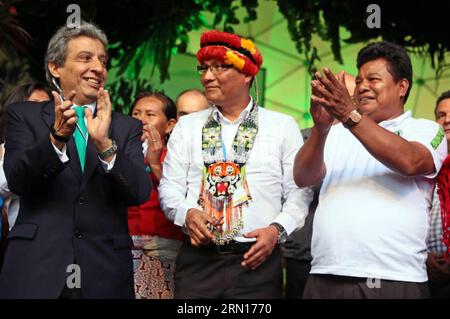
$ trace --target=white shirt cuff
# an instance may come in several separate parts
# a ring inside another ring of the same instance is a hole
[[[116,153],[113,158],[109,163],[103,160],[99,157],[98,157],[105,171],[108,172],[114,167],[115,162],[116,158]]]
[[[182,227],[185,226],[185,221],[188,210],[193,208],[197,208],[197,206],[185,201],[181,203],[176,212],[174,223],[175,224]]]
[[[59,158],[62,163],[66,163],[70,160],[69,159],[67,155],[67,147],[65,143],[63,147],[60,151],[52,142],[52,145],[56,152]]]
[[[284,212],[282,212],[271,222],[274,223],[278,223],[282,225],[286,231],[289,236],[297,227],[296,222],[288,213]],[[304,223],[304,219],[303,221],[303,224],[299,227],[302,227]]]

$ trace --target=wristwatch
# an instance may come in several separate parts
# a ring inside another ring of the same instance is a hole
[[[110,147],[103,151],[98,153],[99,157],[103,160],[104,160],[113,155],[117,153],[117,149],[118,149],[116,142],[113,140],[112,139],[112,144]]]
[[[348,118],[345,122],[343,122],[344,127],[348,129],[354,126],[360,122],[362,118],[362,114],[360,110],[358,109],[354,109],[349,113]]]
[[[56,140],[61,142],[66,143],[69,141],[70,137],[65,137],[57,134],[54,128],[54,122],[50,127],[49,129],[51,134],[54,138]]]
[[[275,226],[275,227],[278,231],[278,238],[277,242],[278,244],[282,244],[286,242],[288,236],[286,231],[284,227],[280,224],[275,222],[270,224],[271,225]]]

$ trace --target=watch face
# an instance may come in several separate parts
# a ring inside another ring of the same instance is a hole
[[[118,148],[116,143],[113,139],[112,144],[112,149],[114,152],[117,151],[117,147]]]
[[[115,154],[116,153],[118,148],[116,143],[113,139],[112,142],[112,144],[108,149],[101,153],[99,153],[100,158],[104,159],[109,157]]]
[[[278,243],[282,244],[286,242],[288,236],[287,235],[286,231],[282,231],[279,235],[278,239]]]
[[[346,128],[349,128],[355,125],[361,121],[362,117],[362,115],[358,109],[354,109],[356,110],[351,111],[348,116],[348,119],[343,123]]]
[[[354,110],[356,111],[353,111],[349,114],[350,118],[353,122],[358,123],[361,119],[362,116],[361,115],[358,111]]]

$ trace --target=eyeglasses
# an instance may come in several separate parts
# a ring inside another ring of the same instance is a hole
[[[200,75],[202,75],[207,72],[208,69],[215,75],[222,73],[232,67],[232,65],[224,64],[220,64],[216,65],[211,65],[209,66],[205,65],[201,65],[197,66],[197,70]]]

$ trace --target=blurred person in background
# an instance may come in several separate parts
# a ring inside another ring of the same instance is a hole
[[[204,92],[200,90],[196,89],[189,89],[184,91],[179,94],[176,100],[177,116],[178,121],[181,116],[185,115],[203,110],[209,107],[209,103]]]
[[[169,97],[162,93],[142,92],[137,97],[130,111],[131,116],[143,122],[143,147],[147,171],[154,187],[147,202],[139,206],[128,208],[128,215],[129,230],[133,240],[133,255],[135,290],[136,298],[143,299],[173,299],[173,280],[175,264],[175,260],[182,242],[183,235],[180,227],[175,225],[167,219],[160,207],[157,188],[162,174],[162,167],[166,153],[166,144],[172,130],[176,123],[176,108],[174,103]]]
[[[430,298],[442,299],[450,299],[450,260],[449,256],[450,252],[450,201],[450,186],[449,182],[450,170],[450,157],[447,156],[437,178],[437,186],[434,193],[432,208],[429,214],[429,228],[427,241],[428,253],[428,257],[426,262],[429,279]],[[447,141],[447,146],[450,147],[450,91],[446,91],[440,95],[436,102],[435,115],[436,122],[443,127]]]

